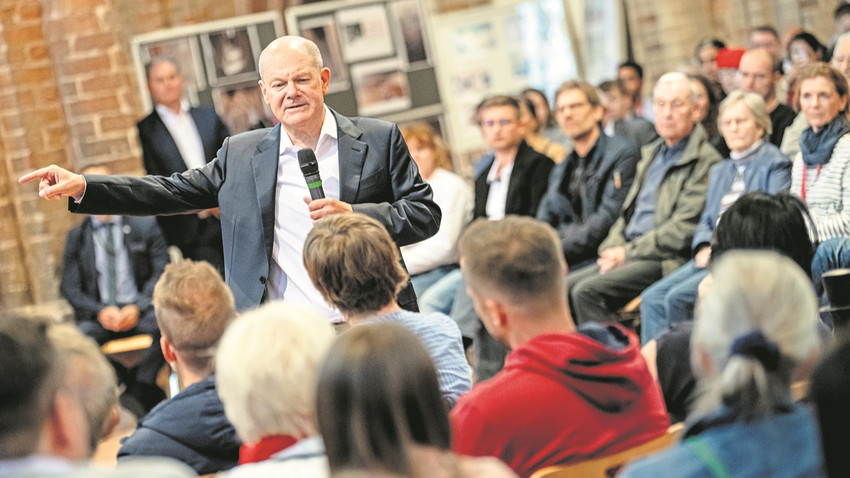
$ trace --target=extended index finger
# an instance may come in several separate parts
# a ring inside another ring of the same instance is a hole
[[[48,166],[31,172],[22,176],[18,180],[20,184],[23,184],[29,182],[36,179],[41,179],[47,176],[50,172],[50,167]]]

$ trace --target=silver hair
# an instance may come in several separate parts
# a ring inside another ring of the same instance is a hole
[[[297,304],[281,301],[268,303],[234,320],[225,331],[218,348],[215,365],[217,390],[224,405],[226,414],[244,443],[253,443],[266,436],[277,435],[303,436],[317,433],[315,413],[315,390],[320,365],[334,338],[334,332],[328,321],[311,309]]]
[[[817,303],[811,282],[801,268],[789,258],[772,251],[732,251],[723,255],[712,270],[713,279],[710,287],[698,304],[691,341],[691,361],[703,391],[693,412],[703,414],[718,409],[723,403],[732,404],[746,417],[758,417],[772,414],[776,406],[790,401],[790,386],[793,373],[798,366],[817,353],[819,347]],[[735,339],[754,331],[759,331],[779,348],[780,359],[776,370],[769,370],[760,360],[731,353],[730,349]]]
[[[90,452],[93,452],[105,431],[106,425],[114,407],[118,404],[118,390],[116,376],[114,370],[95,341],[83,334],[74,325],[62,323],[50,326],[46,334],[59,353],[61,358],[67,365],[63,388],[78,397],[89,426],[89,438]]]
[[[744,92],[740,90],[733,91],[720,103],[718,113],[718,128],[721,128],[722,119],[724,112],[739,102],[743,103],[753,118],[757,126],[764,130],[763,139],[769,138],[772,132],[772,123],[763,98],[758,94],[750,92]]]
[[[695,86],[691,82],[687,75],[681,72],[675,71],[674,71],[663,74],[657,81],[653,89],[653,99],[657,94],[658,90],[662,87],[669,87],[676,84],[682,84],[686,86],[689,92],[689,99],[693,104],[697,100],[699,93]]]

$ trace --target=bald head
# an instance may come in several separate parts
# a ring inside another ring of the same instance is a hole
[[[321,71],[323,66],[323,61],[317,45],[313,42],[302,37],[294,36],[284,36],[276,39],[269,44],[261,53],[258,61],[259,73],[261,78],[265,78],[266,66],[270,58],[276,55],[287,55],[289,52],[296,51],[306,54],[309,58],[311,64],[315,67],[317,71]]]
[[[739,80],[740,88],[744,91],[758,94],[769,104],[768,109],[772,111],[772,103],[775,99],[775,86],[781,76],[778,67],[779,65],[777,60],[767,49],[761,48],[747,50],[741,58],[739,69]]]

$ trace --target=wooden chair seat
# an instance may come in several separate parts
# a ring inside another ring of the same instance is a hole
[[[618,453],[589,460],[579,463],[568,465],[559,465],[542,468],[531,475],[531,478],[612,478],[622,466],[626,463],[672,446],[678,439],[684,429],[684,423],[678,423],[671,426],[665,434],[648,442]]]
[[[140,334],[133,336],[114,340],[107,342],[101,346],[102,352],[108,357],[126,367],[131,368],[138,364],[145,352],[153,344],[153,337],[148,334]]]

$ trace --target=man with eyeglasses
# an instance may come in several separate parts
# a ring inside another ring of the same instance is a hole
[[[770,143],[780,147],[786,129],[794,121],[796,114],[788,105],[780,104],[776,96],[776,86],[782,78],[781,67],[781,61],[772,55],[768,50],[761,48],[747,50],[741,58],[738,72],[740,89],[746,92],[756,93],[763,98],[771,120],[772,132],[769,139]]]
[[[573,269],[597,259],[597,249],[616,219],[634,178],[636,164],[640,158],[639,149],[633,141],[622,137],[609,137],[599,127],[604,112],[598,95],[594,87],[587,82],[572,80],[562,84],[555,92],[555,111],[556,119],[563,132],[572,139],[573,149],[564,161],[556,166],[550,175],[548,189],[541,203],[537,217],[553,226],[557,231],[567,264]]]
[[[593,321],[604,322],[613,319],[617,311],[654,282],[681,266],[690,256],[690,244],[697,223],[705,204],[707,189],[707,177],[710,167],[722,159],[709,142],[704,128],[695,121],[697,113],[694,103],[695,92],[685,74],[673,72],[664,75],[657,81],[653,94],[653,105],[657,131],[661,138],[643,148],[642,157],[636,168],[636,176],[617,218],[599,249],[599,257],[595,264],[571,274],[569,293],[572,312],[578,323]]]
[[[522,139],[524,124],[521,123],[519,105],[516,99],[506,96],[494,96],[483,101],[479,107],[479,125],[485,142],[492,152],[492,156],[476,177],[475,182],[474,218],[486,217],[492,220],[498,220],[509,214],[534,216],[547,186],[549,174],[554,164],[551,159],[535,151]]]

